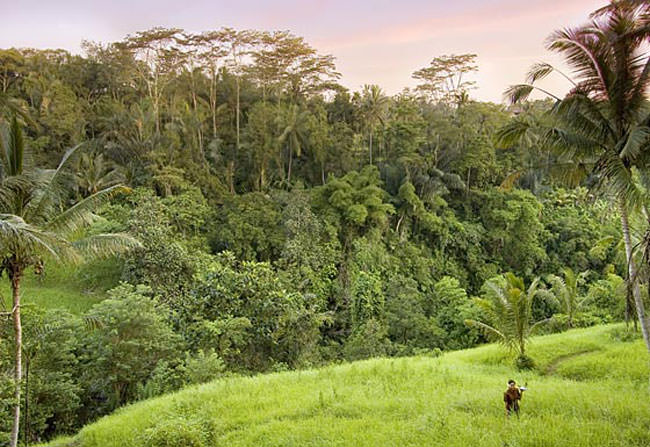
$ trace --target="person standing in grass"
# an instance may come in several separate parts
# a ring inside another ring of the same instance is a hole
[[[522,397],[522,393],[525,388],[520,389],[517,385],[515,381],[511,379],[508,382],[508,387],[504,393],[504,400],[505,404],[506,416],[509,417],[513,411],[519,418],[519,402]]]

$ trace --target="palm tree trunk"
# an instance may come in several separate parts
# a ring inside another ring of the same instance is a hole
[[[288,169],[287,180],[287,184],[290,184],[291,175],[292,163],[292,159],[293,151],[291,145],[289,145],[289,154]]]
[[[13,317],[15,336],[15,363],[14,380],[15,384],[14,395],[15,402],[14,407],[14,417],[10,440],[10,447],[18,447],[18,441],[20,418],[20,407],[22,371],[22,330],[20,310],[20,285],[21,273],[14,271],[12,276],[11,283],[13,299]]]
[[[236,149],[238,153],[240,146],[240,82],[239,77],[236,77]]]
[[[373,135],[372,131],[370,131],[369,136],[369,163],[372,164],[373,162],[372,151]]]
[[[28,447],[29,437],[29,362],[29,356],[27,356],[25,360],[25,382],[24,405],[24,445]]]
[[[639,285],[637,279],[637,269],[632,254],[632,246],[630,234],[628,212],[625,204],[622,199],[619,205],[621,215],[621,223],[625,246],[628,271],[628,282],[631,282],[632,293],[634,298],[635,305],[644,341],[649,352],[650,352],[650,340],[648,322],[645,317],[644,303],[640,293]]]

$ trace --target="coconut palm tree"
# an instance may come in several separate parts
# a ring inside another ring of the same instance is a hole
[[[466,325],[479,328],[490,338],[503,344],[511,349],[516,349],[520,358],[525,358],[526,353],[525,346],[528,339],[537,328],[549,321],[549,319],[533,322],[532,311],[532,304],[537,297],[544,297],[548,293],[539,287],[539,278],[535,279],[526,290],[524,280],[509,272],[502,277],[487,281],[484,286],[485,292],[483,298],[475,298],[474,303],[484,312],[485,322],[474,320],[465,320]]]
[[[646,317],[637,277],[637,266],[633,257],[633,247],[630,235],[630,213],[636,211],[643,203],[643,195],[633,180],[634,168],[646,173],[650,165],[650,106],[647,95],[650,84],[650,59],[647,52],[647,46],[650,40],[650,8],[646,2],[624,0],[615,1],[593,13],[589,24],[554,32],[547,41],[548,49],[561,54],[572,71],[573,76],[565,75],[550,64],[542,63],[534,65],[528,75],[527,83],[513,86],[505,93],[512,103],[524,100],[536,89],[548,94],[557,101],[551,111],[552,123],[543,129],[544,143],[556,153],[557,162],[564,167],[564,174],[574,180],[590,176],[597,181],[597,189],[616,204],[619,210],[627,263],[629,286],[633,294],[636,309],[646,346],[650,352],[650,324]],[[562,98],[536,86],[537,82],[552,73],[558,73],[566,78],[572,85],[570,92]],[[514,140],[529,129],[517,120],[500,134],[504,140]]]
[[[361,111],[364,123],[368,132],[369,144],[369,163],[373,164],[373,139],[374,133],[378,125],[383,124],[385,120],[387,112],[389,100],[384,94],[378,85],[364,85],[363,90],[363,94],[361,104]]]
[[[91,152],[81,154],[76,165],[75,172],[75,177],[79,194],[82,197],[87,197],[98,192],[108,187],[123,183],[125,179],[119,167],[111,161],[106,159],[103,154]]]
[[[14,379],[15,383],[14,395],[15,401],[10,446],[16,447],[18,442],[22,370],[21,282],[28,267],[41,268],[46,260],[78,262],[82,258],[82,254],[103,255],[113,254],[138,245],[134,239],[124,234],[101,234],[78,240],[74,240],[84,226],[94,221],[93,210],[108,200],[112,195],[126,189],[120,186],[114,186],[97,192],[71,206],[67,206],[67,199],[70,195],[69,183],[64,181],[65,173],[64,168],[77,148],[68,151],[55,170],[41,169],[32,166],[28,151],[26,151],[21,127],[15,116],[0,142],[0,273],[6,273],[11,285],[13,304],[10,314],[13,320],[15,349]]]
[[[308,136],[311,116],[308,111],[295,104],[291,104],[280,114],[282,132],[278,138],[279,145],[286,145],[288,154],[287,184],[290,184],[293,158],[294,154],[300,158],[303,149],[308,143]]]
[[[551,286],[550,291],[560,305],[562,312],[568,317],[567,324],[568,328],[572,328],[574,319],[576,314],[584,305],[589,297],[580,297],[579,287],[588,273],[588,271],[577,274],[570,268],[566,267],[563,271],[563,278],[556,275],[551,275],[546,279]]]

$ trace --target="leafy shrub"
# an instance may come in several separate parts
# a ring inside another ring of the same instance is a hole
[[[182,417],[164,420],[153,427],[146,430],[140,437],[139,444],[148,447],[207,447],[213,445],[214,429],[211,423],[200,419],[189,419]]]
[[[617,327],[609,330],[609,335],[613,340],[623,342],[631,342],[637,340],[641,338],[641,331],[632,329],[629,327]]]
[[[535,367],[535,363],[534,359],[526,355],[520,355],[516,357],[515,361],[515,365],[517,369],[522,370],[529,370],[534,368]]]
[[[371,318],[361,325],[348,339],[344,347],[344,354],[346,359],[351,360],[358,360],[367,358],[387,355],[391,343],[387,337],[387,328],[378,320]]]
[[[191,384],[199,384],[208,382],[224,375],[226,368],[225,364],[221,357],[212,350],[206,352],[200,350],[194,355],[187,353],[185,363],[185,370],[187,382]]]

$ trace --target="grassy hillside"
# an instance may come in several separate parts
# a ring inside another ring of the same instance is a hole
[[[81,266],[62,266],[52,265],[48,267],[45,275],[37,276],[28,271],[21,286],[23,304],[32,304],[40,308],[50,309],[57,308],[63,308],[74,314],[81,314],[90,309],[93,305],[106,298],[106,290],[115,286],[117,282],[116,270],[114,261],[97,261],[92,264]],[[8,279],[4,275],[0,280],[0,296],[5,308],[11,308],[11,291]]]
[[[641,341],[619,342],[611,334],[618,326],[604,326],[537,338],[532,341],[530,354],[538,360],[537,372],[520,373],[510,367],[511,361],[497,345],[446,354],[438,358],[378,359],[313,370],[222,380],[130,406],[85,428],[73,439],[59,440],[50,446],[106,447],[131,446],[389,446],[572,446],[650,446],[650,398],[647,357]],[[501,395],[509,378],[528,383],[530,390],[524,394],[521,419],[505,420]]]

